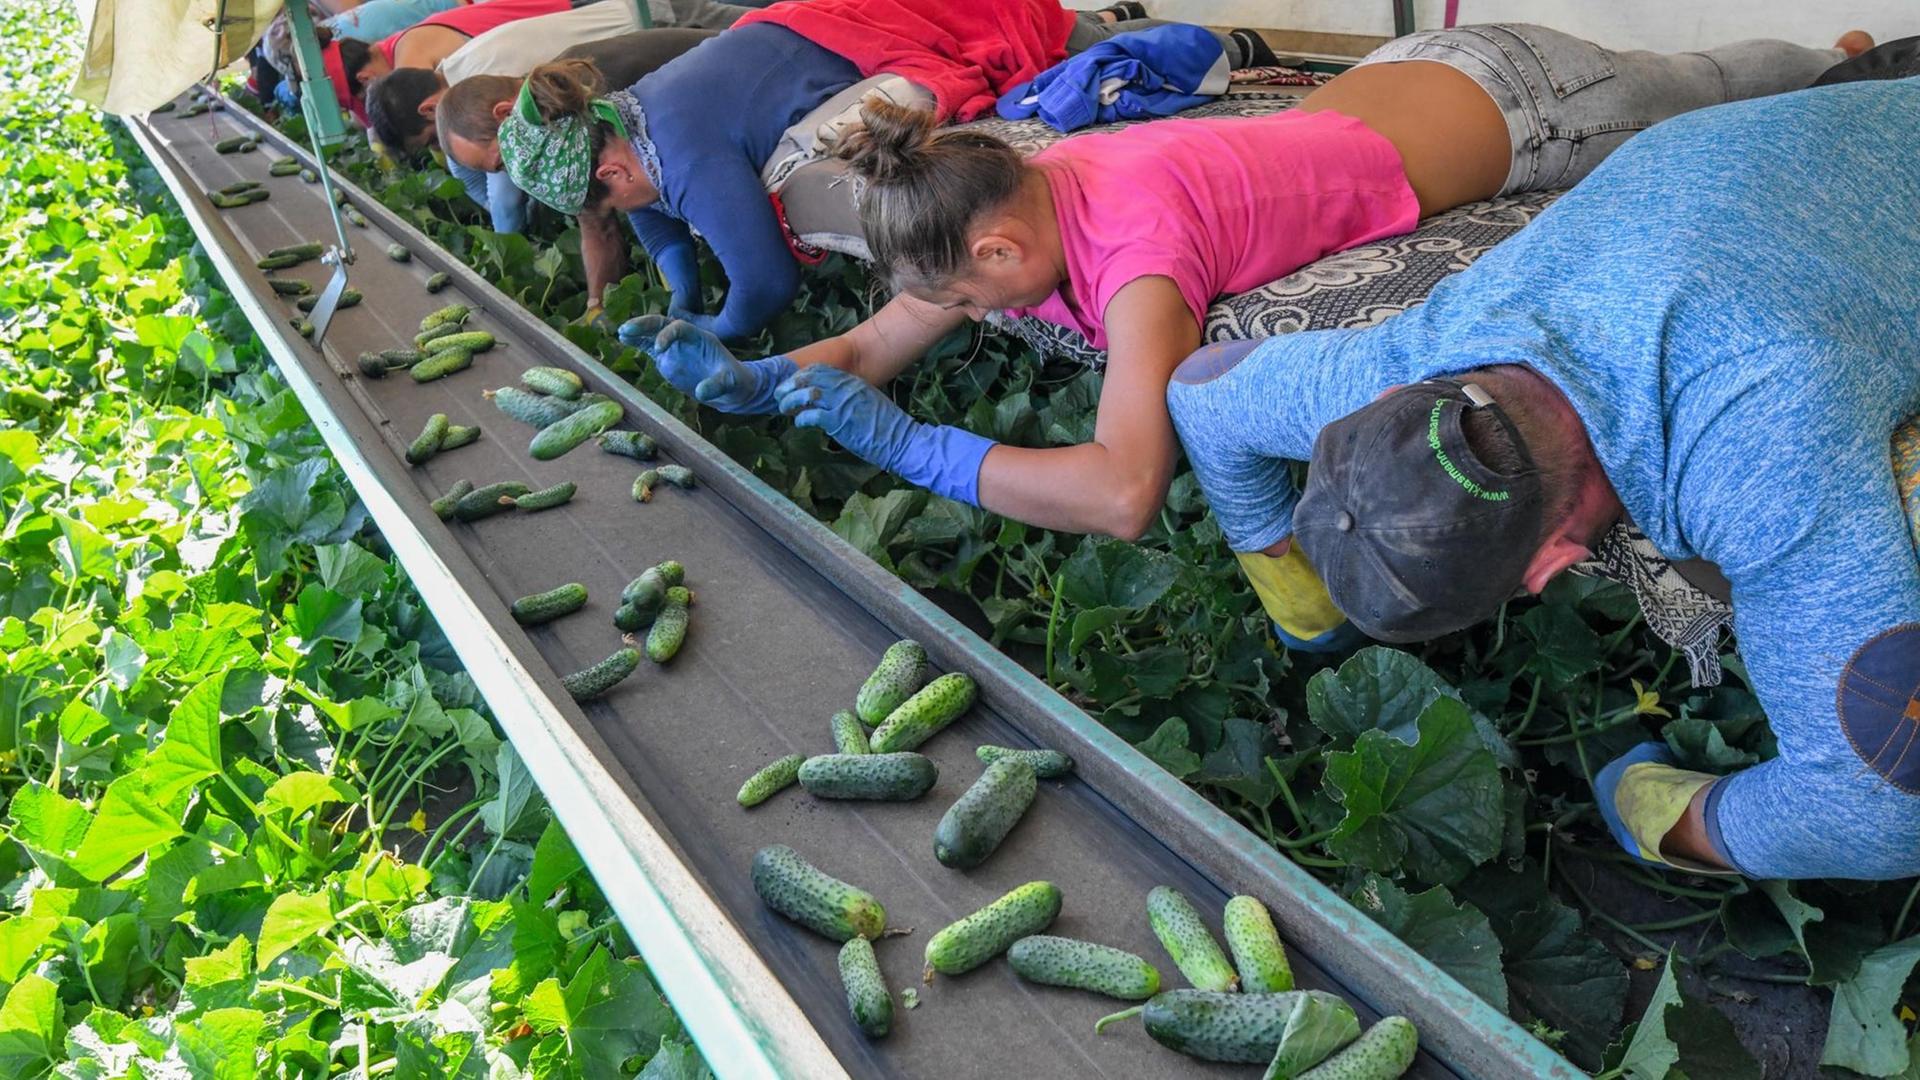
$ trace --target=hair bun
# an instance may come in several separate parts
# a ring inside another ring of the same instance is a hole
[[[873,96],[863,103],[860,114],[862,123],[842,135],[839,153],[852,170],[871,182],[884,184],[901,180],[915,172],[922,165],[922,155],[934,136],[938,120],[929,110],[901,105]]]

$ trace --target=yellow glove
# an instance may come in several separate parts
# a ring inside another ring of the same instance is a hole
[[[1285,553],[1276,557],[1257,552],[1235,554],[1242,569],[1276,629],[1276,634],[1287,647],[1307,651],[1337,651],[1360,640],[1330,598],[1326,588],[1298,545],[1290,545]]]

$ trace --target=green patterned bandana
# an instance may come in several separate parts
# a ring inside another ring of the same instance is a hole
[[[594,99],[589,106],[591,118],[568,116],[543,123],[527,83],[523,83],[513,110],[500,123],[498,138],[504,169],[516,186],[541,202],[570,217],[581,213],[594,169],[591,124],[596,121],[607,122],[623,138],[627,131],[612,104],[603,99]]]

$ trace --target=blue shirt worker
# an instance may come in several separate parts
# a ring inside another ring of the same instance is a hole
[[[1293,571],[1267,580],[1331,604],[1369,637],[1414,642],[1467,627],[1579,562],[1618,521],[1630,521],[1670,560],[1709,559],[1726,575],[1740,654],[1778,742],[1778,757],[1721,778],[1677,769],[1662,744],[1643,744],[1597,774],[1596,799],[1618,843],[1645,862],[1763,878],[1900,878],[1920,874],[1920,569],[1890,445],[1902,420],[1920,410],[1920,175],[1912,133],[1920,129],[1920,79],[1846,84],[1707,109],[1662,123],[1629,142],[1529,227],[1438,287],[1426,304],[1374,328],[1303,333],[1204,349],[1182,364],[1168,393],[1174,421],[1230,545],[1257,568],[1284,553]],[[1304,492],[1294,485],[1289,462],[1310,462]]]

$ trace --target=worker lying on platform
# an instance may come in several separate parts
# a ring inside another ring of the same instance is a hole
[[[692,326],[641,320],[621,331],[628,342],[648,348],[662,373],[681,390],[724,412],[787,412],[872,463],[938,494],[1042,527],[1136,537],[1158,520],[1179,452],[1164,400],[1169,375],[1200,343],[1208,309],[1218,296],[1258,288],[1330,253],[1410,231],[1422,217],[1492,196],[1571,185],[1642,126],[1688,109],[1804,87],[1845,53],[1871,45],[1865,34],[1847,35],[1846,48],[1814,49],[1777,41],[1750,41],[1692,54],[1613,53],[1555,30],[1519,25],[1466,27],[1398,39],[1279,115],[1251,118],[1167,119],[1062,141],[1027,161],[1005,143],[971,131],[932,132],[898,109],[870,109],[867,135],[849,140],[854,168],[867,179],[861,214],[879,268],[903,290],[871,319],[843,335],[783,355],[742,363]],[[1092,440],[1045,449],[1003,445],[961,428],[916,422],[880,388],[953,330],[996,309],[1030,315],[1083,335],[1110,354]]]
[[[868,89],[931,108],[940,116],[967,119],[993,108],[999,93],[1030,80],[1067,54],[1144,23],[1106,12],[1071,13],[1053,0],[978,0],[964,5],[938,0],[810,0],[751,13],[731,30],[625,88],[580,65],[552,65],[536,69],[498,127],[499,152],[516,185],[563,213],[579,217],[590,313],[598,308],[604,288],[625,275],[625,249],[617,218],[623,214],[671,288],[674,313],[725,339],[755,333],[792,302],[800,283],[799,260],[820,258],[791,243],[781,210],[769,196],[794,167],[820,156],[815,134],[854,114]],[[718,314],[704,314],[693,237],[695,230],[712,247],[728,276],[728,295]],[[1272,54],[1254,34],[1221,34],[1220,48],[1232,66],[1272,62]]]
[[[371,134],[396,160],[405,160],[436,141],[439,111],[451,86],[486,80],[505,85],[508,98],[532,68],[555,60],[584,59],[636,81],[720,31],[711,29],[678,28],[640,29],[632,5],[621,0],[602,0],[571,11],[513,22],[481,34],[442,60],[436,68],[397,68],[369,84],[365,97]],[[501,170],[496,150],[489,166],[448,156],[448,171],[463,183],[470,197],[488,209],[492,230],[503,233],[521,232],[527,211],[527,197]]]
[[[1902,498],[1920,470],[1920,430],[1901,425],[1920,408],[1920,175],[1914,168],[1913,132],[1920,129],[1920,79],[1826,87],[1695,112],[1641,134],[1518,235],[1436,288],[1426,304],[1369,329],[1308,332],[1202,349],[1178,368],[1167,397],[1177,428],[1228,542],[1249,561],[1291,560],[1290,596],[1266,596],[1277,616],[1328,602],[1368,636],[1393,643],[1425,640],[1491,617],[1517,592],[1538,592],[1630,523],[1668,560],[1707,559],[1725,574],[1744,668],[1778,739],[1778,758],[1720,778],[1675,768],[1664,743],[1643,744],[1599,772],[1595,797],[1618,843],[1645,862],[1764,878],[1898,878],[1920,874],[1920,565]],[[1660,590],[1635,588],[1650,623],[1664,620]],[[1290,462],[1310,461],[1304,492],[1295,489]]]

